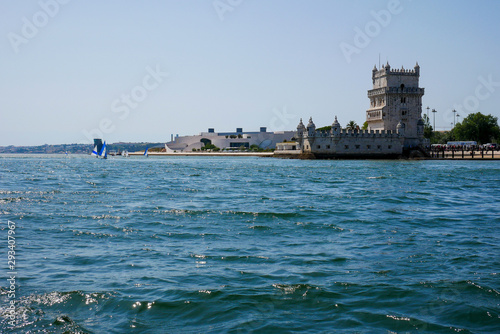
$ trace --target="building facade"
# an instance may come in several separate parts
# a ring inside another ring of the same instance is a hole
[[[259,131],[244,132],[242,128],[237,128],[235,132],[215,132],[215,129],[209,128],[207,132],[202,132],[198,135],[188,136],[177,136],[165,145],[167,151],[187,152],[200,149],[207,144],[211,144],[226,150],[236,150],[242,148],[246,149],[253,145],[257,145],[261,149],[275,149],[277,143],[292,139],[295,135],[295,131],[288,131],[268,132],[266,127],[261,127]]]
[[[372,76],[373,88],[367,92],[370,100],[370,106],[366,113],[366,120],[368,124],[368,130],[390,130],[394,132],[400,122],[404,125],[405,131],[405,147],[416,146],[420,145],[423,134],[422,105],[422,97],[424,94],[424,88],[419,87],[420,66],[417,63],[413,70],[402,69],[393,70],[388,63],[380,69],[374,68],[372,72]]]
[[[423,137],[424,129],[424,123],[421,117],[424,89],[419,87],[420,68],[418,64],[411,70],[392,70],[389,64],[380,69],[374,68],[372,73],[373,88],[367,92],[371,107],[366,111],[367,130],[351,129],[343,129],[336,117],[330,128],[326,130],[317,130],[311,117],[306,127],[302,122],[302,118],[297,128],[296,136],[297,142],[296,149],[301,153],[309,153],[319,158],[391,158],[398,157],[412,150],[420,150],[425,153],[424,148],[427,144]],[[278,148],[286,149],[285,145],[278,144]]]

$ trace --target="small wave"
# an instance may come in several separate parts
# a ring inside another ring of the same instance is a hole
[[[209,210],[211,209],[203,210],[175,209],[171,209],[169,210],[156,210],[155,212],[168,214],[181,215],[194,216],[212,214],[217,215],[240,216],[244,216],[260,217],[267,218],[265,217],[276,218],[291,218],[302,217],[302,214],[294,212],[286,213],[288,212],[259,212],[245,211],[223,210]]]
[[[271,227],[262,225],[251,225],[253,226],[249,226],[248,228],[256,230],[271,230]]]
[[[76,236],[81,236],[85,235],[94,237],[99,238],[106,238],[117,237],[117,235],[113,234],[105,233],[101,233],[86,231],[76,230],[72,230],[73,234]]]
[[[292,294],[299,293],[305,296],[309,290],[319,290],[319,287],[307,284],[272,284],[273,287],[278,289],[285,293],[286,294]]]
[[[23,197],[9,197],[11,198],[6,198],[0,199],[0,203],[4,203],[21,202],[23,199]]]
[[[0,324],[0,329],[11,329],[24,332],[53,332],[55,331],[63,333],[93,333],[80,324],[87,318],[90,319],[93,309],[101,309],[112,295],[108,293],[85,293],[81,291],[61,292],[56,291],[42,294],[34,294],[18,298],[16,305],[15,316],[17,320],[17,324],[13,329],[8,323],[4,315],[10,312],[6,307],[0,306],[0,313],[2,317]],[[80,319],[76,320],[68,314],[79,314]],[[89,313],[82,318],[80,315],[81,311]],[[87,311],[84,310],[87,305]],[[80,314],[76,311],[80,310]]]
[[[94,216],[96,215],[91,216],[91,218],[96,220],[109,219],[121,219],[123,218],[119,216],[115,216],[106,214],[104,215]]]
[[[4,190],[0,190],[0,195],[4,195],[17,194],[23,194],[23,192],[21,191],[16,191]]]

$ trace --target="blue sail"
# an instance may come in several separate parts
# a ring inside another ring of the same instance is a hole
[[[147,157],[148,157],[148,149],[146,146],[146,149],[144,153],[144,156]]]
[[[104,141],[102,148],[99,154],[102,158],[107,159],[107,153],[106,146],[106,142]]]

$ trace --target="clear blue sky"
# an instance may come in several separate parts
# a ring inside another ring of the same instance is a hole
[[[352,119],[362,125],[369,102],[366,95],[371,86],[371,72],[374,65],[388,60],[392,67],[413,68],[417,60],[421,67],[420,85],[426,89],[422,107],[436,108],[436,127],[449,129],[453,120],[452,108],[462,107],[461,118],[476,110],[500,117],[500,1],[404,0],[361,1],[307,0],[201,0],[197,1],[57,0],[28,1],[0,0],[0,145],[29,145],[89,142],[84,134],[100,128],[108,142],[129,141],[167,142],[172,134],[186,135],[198,133],[212,127],[219,131],[231,131],[238,127],[253,131],[264,125],[270,130],[295,129],[300,117],[306,121],[311,115],[318,127],[331,124],[336,114],[342,126]],[[351,46],[351,53],[341,51],[347,45]],[[361,31],[369,37],[362,39],[357,31]]]

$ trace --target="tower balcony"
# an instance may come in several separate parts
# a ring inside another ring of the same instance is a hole
[[[367,121],[371,121],[382,120],[383,118],[383,113],[381,109],[377,109],[379,110],[367,110],[366,115],[366,119]]]
[[[387,94],[407,94],[420,95],[424,95],[424,88],[412,87],[403,87],[405,88],[397,87],[384,87],[380,88],[374,89],[368,91],[368,97],[370,97]]]

